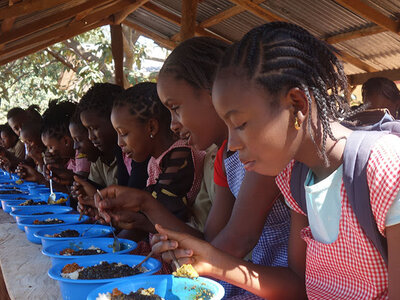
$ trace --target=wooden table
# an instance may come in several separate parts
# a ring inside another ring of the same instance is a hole
[[[9,296],[13,300],[24,300],[28,299],[39,300],[53,300],[62,299],[58,283],[50,278],[47,273],[51,266],[51,262],[49,258],[41,253],[41,245],[31,243],[27,239],[25,233],[18,229],[17,225],[12,217],[0,210],[0,264],[2,271],[4,280]]]

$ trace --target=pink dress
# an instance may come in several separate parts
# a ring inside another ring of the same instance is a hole
[[[341,215],[337,240],[330,244],[326,244],[316,241],[313,237],[309,225],[300,232],[307,245],[306,258],[306,288],[309,299],[388,299],[388,270],[383,258],[363,232],[350,205],[344,186],[342,181],[340,193],[341,197]],[[391,139],[396,137],[388,135],[377,141],[371,152],[367,168],[367,177],[370,194],[370,201],[373,213],[380,232],[385,236],[385,220],[388,209],[397,196],[400,188],[400,156],[390,144]],[[290,193],[290,179],[294,160],[276,178],[277,184],[288,202],[297,213],[304,214]]]

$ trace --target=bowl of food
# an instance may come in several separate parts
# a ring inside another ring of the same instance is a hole
[[[99,257],[85,257],[66,262],[59,263],[55,265],[48,271],[48,275],[53,279],[59,282],[61,293],[64,300],[86,300],[89,293],[94,289],[108,283],[121,281],[130,279],[135,281],[141,278],[152,274],[158,271],[161,267],[161,263],[157,260],[153,258],[149,258],[140,268],[133,268],[144,259],[144,256],[122,254],[120,255],[106,255]]]
[[[66,214],[72,211],[71,207],[55,205],[31,205],[26,207],[22,206],[17,206],[22,208],[11,211],[10,215],[14,217],[20,230],[24,231],[24,226],[20,224],[25,219],[43,215]],[[15,206],[11,206],[13,209]]]
[[[27,202],[29,199],[30,201],[29,202],[33,202],[37,205],[43,204],[47,204],[48,203],[39,202],[41,201],[40,198],[34,197],[27,195],[23,195],[21,196],[14,196],[13,199],[5,199],[1,200],[1,204],[4,212],[9,213],[12,211],[11,205],[12,206],[18,206],[23,203]]]
[[[46,228],[57,227],[67,227],[76,224],[86,222],[89,218],[86,216],[82,216],[81,220],[79,220],[80,216],[79,214],[54,214],[52,215],[46,215],[31,217],[24,220],[20,222],[20,225],[24,226],[25,233],[29,241],[37,244],[41,244],[41,239],[35,236],[34,237],[34,233],[38,231]]]
[[[98,224],[73,224],[75,225],[64,227],[66,226],[47,228],[38,231],[33,235],[37,238],[41,239],[42,246],[44,248],[66,241],[75,243],[79,242],[83,238],[93,238],[106,237],[112,234],[114,230],[112,227]]]
[[[191,299],[195,300],[199,299],[206,300],[215,300],[222,299],[225,293],[224,288],[217,282],[208,278],[200,277],[194,279],[181,277],[176,277],[172,275],[152,275],[154,276],[143,277],[139,279],[114,282],[104,285],[91,291],[86,300],[100,300],[123,299],[135,299],[134,295],[149,296],[143,299],[155,300],[159,300],[163,299],[168,300],[184,300]],[[124,295],[130,295],[133,298],[128,298]],[[137,299],[142,299],[142,298],[137,297]]]
[[[63,193],[59,192],[55,192],[56,198],[56,200],[51,204],[69,205],[69,200],[68,194]],[[43,201],[47,201],[50,195],[50,192],[41,192],[40,195],[41,200]]]
[[[70,261],[74,261],[78,258],[83,257],[89,257],[93,255],[104,255],[113,254],[118,255],[127,253],[135,249],[137,246],[136,242],[126,239],[119,239],[121,247],[119,251],[113,252],[113,238],[84,238],[83,236],[81,240],[59,242],[56,244],[47,247],[43,247],[42,252],[45,255],[50,257],[53,265],[62,262],[70,260]],[[87,234],[85,232],[84,236]]]

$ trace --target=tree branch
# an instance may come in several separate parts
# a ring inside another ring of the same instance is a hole
[[[72,70],[76,73],[78,72],[78,69],[59,54],[49,48],[47,48],[46,51],[58,61],[60,62],[67,67]]]

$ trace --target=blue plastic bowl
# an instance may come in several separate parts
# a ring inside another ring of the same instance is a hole
[[[10,213],[12,209],[11,206],[17,206],[22,203],[29,199],[31,199],[35,201],[41,201],[40,198],[28,196],[21,196],[21,197],[17,197],[19,198],[24,198],[24,200],[6,199],[1,200],[1,204],[4,212],[9,213]]]
[[[64,226],[60,227],[61,228],[56,227],[48,228],[37,231],[34,235],[37,238],[41,239],[42,244],[43,248],[49,247],[50,246],[55,245],[61,242],[72,241],[70,242],[76,243],[83,239],[81,237],[50,237],[56,233],[59,233],[65,230],[69,229],[78,231],[81,235],[85,230],[87,230],[84,235],[85,238],[92,238],[105,237],[110,235],[114,229],[108,226],[96,224],[76,224],[64,228]]]
[[[41,192],[42,193],[46,193],[50,194],[50,189],[47,187],[28,187],[31,194],[34,194],[40,197]]]
[[[76,280],[64,278],[61,275],[62,268],[67,264],[72,263],[70,261],[57,264],[48,271],[48,275],[59,282],[62,296],[64,300],[86,300],[88,295],[92,290],[101,286],[107,283],[123,281],[130,279],[135,281],[141,278],[146,277],[158,271],[161,267],[161,264],[157,259],[151,258],[142,265],[150,271],[141,274],[120,278],[89,280]],[[105,255],[101,257],[95,257],[91,258],[85,257],[72,261],[83,267],[86,267],[95,265],[102,261],[121,263],[133,266],[144,260],[144,256],[131,255]]]
[[[20,224],[23,220],[42,215],[33,215],[37,213],[50,212],[52,213],[50,214],[45,215],[49,217],[50,217],[55,214],[66,214],[72,211],[71,207],[55,205],[24,206],[12,206],[8,205],[13,209],[15,208],[16,209],[11,211],[10,215],[13,216],[17,223],[19,229],[23,231],[24,231],[24,226]]]
[[[34,237],[34,233],[38,231],[46,228],[57,227],[67,227],[72,225],[70,224],[74,224],[83,223],[89,219],[85,214],[79,222],[79,214],[57,214],[52,216],[47,215],[28,218],[20,222],[20,225],[24,226],[25,232],[28,240],[32,242],[37,244],[41,244],[41,239],[35,236]],[[38,220],[43,221],[49,218],[57,218],[65,222],[60,224],[37,225],[33,224],[34,220]]]
[[[50,257],[53,265],[70,260],[75,260],[83,257],[90,258],[94,255],[78,256],[66,256],[58,254],[63,250],[67,248],[72,248],[73,250],[86,249],[90,248],[92,246],[99,248],[108,253],[105,254],[97,254],[96,257],[112,254],[117,255],[121,254],[125,254],[133,250],[137,247],[137,243],[133,241],[126,239],[119,239],[121,246],[121,250],[114,253],[112,248],[114,239],[112,238],[84,238],[74,241],[70,241],[58,242],[57,244],[42,248],[42,251],[43,254]]]
[[[59,192],[55,192],[56,198],[56,200],[63,198],[67,199],[67,202],[63,203],[61,204],[69,206],[70,204],[69,197],[68,199],[68,194],[63,193]],[[41,192],[40,195],[39,195],[42,201],[47,201],[49,197],[50,193],[51,192]]]
[[[126,294],[137,291],[140,288],[155,288],[155,293],[166,300],[179,300],[196,299],[195,296],[207,290],[212,293],[212,297],[206,299],[218,300],[223,298],[225,293],[224,288],[216,281],[202,277],[194,279],[175,277],[172,275],[155,275],[151,276],[145,277],[139,279],[114,282],[104,285],[91,291],[86,300],[96,300],[96,299],[100,293],[112,293],[113,288],[117,288],[122,292]]]

